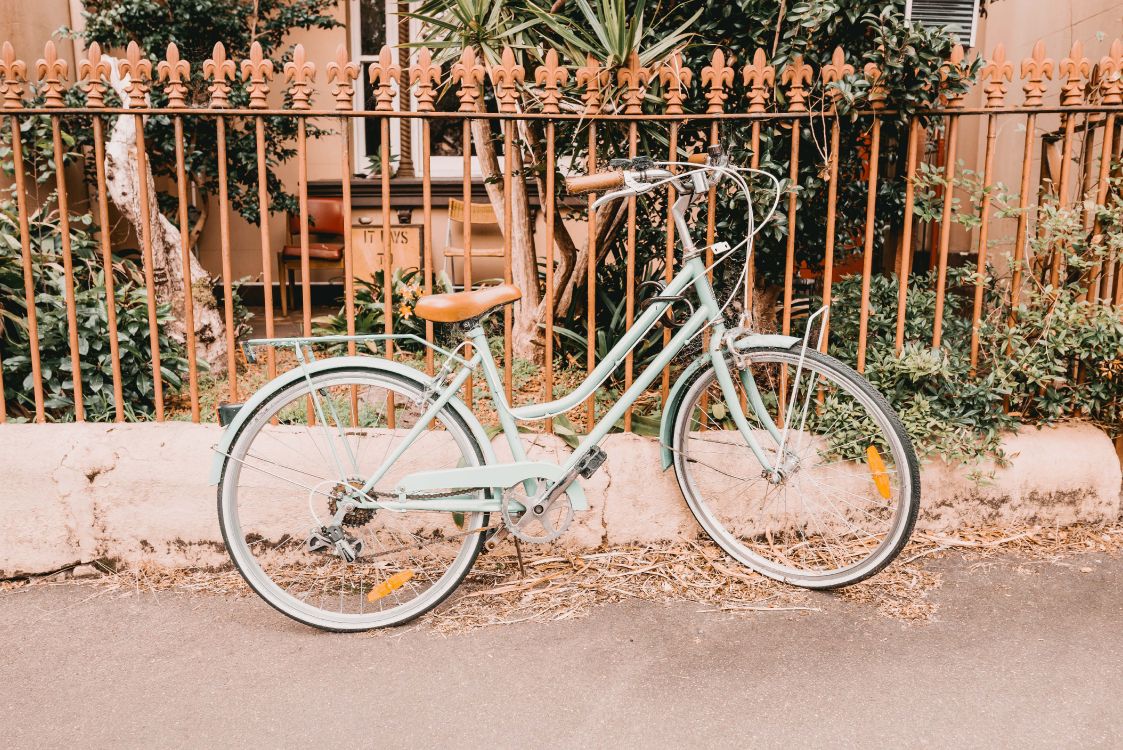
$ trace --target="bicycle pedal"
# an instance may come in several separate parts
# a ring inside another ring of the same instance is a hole
[[[583,478],[587,479],[591,478],[604,463],[607,458],[607,453],[598,447],[594,447],[579,463],[577,467],[577,471]]]

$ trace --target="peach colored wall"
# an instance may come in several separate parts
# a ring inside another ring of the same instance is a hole
[[[1080,41],[1091,64],[1095,65],[1108,51],[1113,39],[1123,36],[1123,7],[1118,0],[1072,0],[1068,2],[1040,2],[1036,0],[995,0],[988,4],[988,16],[981,20],[977,38],[978,52],[989,57],[998,43],[1005,44],[1007,57],[1014,65],[1014,81],[1009,85],[1007,102],[1019,106],[1024,99],[1021,83],[1020,61],[1030,55],[1037,40],[1044,39],[1047,55],[1055,62],[1054,79],[1048,85],[1044,106],[1057,106],[1063,78],[1056,68],[1068,54],[1074,42]],[[1025,116],[1009,115],[998,119],[993,179],[1013,191],[1019,190],[1025,137]],[[986,119],[981,117],[963,118],[959,146],[960,157],[968,166],[982,172],[986,135]],[[990,250],[995,261],[1004,267],[1004,256],[1013,249],[1014,220],[992,222],[991,239],[1005,241]],[[952,251],[968,251],[973,255],[977,245],[977,235],[957,230],[952,237]],[[1036,135],[1056,131],[1061,125],[1059,114],[1042,114],[1036,118]],[[1041,153],[1039,143],[1033,150],[1031,174],[1031,201],[1039,183]],[[982,94],[978,91],[967,106],[982,106]],[[1072,158],[1078,159],[1082,137],[1077,137]],[[1094,159],[1099,160],[1097,143]],[[1078,175],[1074,162],[1073,175]]]

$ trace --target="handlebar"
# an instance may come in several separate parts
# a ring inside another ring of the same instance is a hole
[[[617,170],[598,172],[586,175],[566,178],[565,184],[568,192],[575,195],[589,192],[616,188],[624,185],[624,176],[623,171]]]
[[[567,191],[574,195],[597,191],[617,189],[625,186],[634,187],[636,181],[648,181],[674,176],[665,169],[653,169],[655,163],[648,157],[640,157],[633,160],[622,159],[613,161],[611,166],[624,168],[592,173],[586,175],[569,177],[565,181]],[[687,159],[690,164],[700,166],[712,165],[717,166],[724,164],[724,156],[720,146],[713,146],[706,151],[689,155]]]

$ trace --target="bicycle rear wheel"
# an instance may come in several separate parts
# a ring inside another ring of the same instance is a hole
[[[862,376],[835,359],[810,350],[799,369],[799,347],[790,350],[770,348],[747,352],[752,380],[771,419],[779,427],[790,416],[786,438],[774,436],[750,406],[745,415],[770,465],[782,467],[779,475],[765,470],[736,428],[712,367],[703,371],[685,393],[677,412],[673,439],[674,465],[680,487],[694,516],[715,542],[735,559],[765,575],[803,587],[824,589],[851,585],[884,569],[907,543],[919,506],[919,467],[909,438],[889,404]],[[754,399],[731,365],[741,399],[751,405]]]
[[[276,392],[250,415],[231,444],[218,488],[218,516],[231,559],[253,590],[281,613],[314,627],[337,631],[355,631],[401,624],[435,607],[454,590],[472,566],[480,550],[488,520],[486,513],[453,514],[449,512],[354,509],[347,514],[341,529],[360,554],[349,562],[329,547],[309,543],[313,531],[328,523],[351,488],[359,488],[401,445],[428,405],[415,382],[381,369],[352,367],[324,371]],[[483,464],[485,455],[472,432],[452,408],[445,407],[399,457],[373,490],[389,492],[405,473]]]

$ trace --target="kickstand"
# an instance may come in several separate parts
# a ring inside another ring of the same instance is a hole
[[[517,560],[520,573],[520,578],[525,578],[525,571],[521,549],[520,541],[517,537],[513,537]]]

